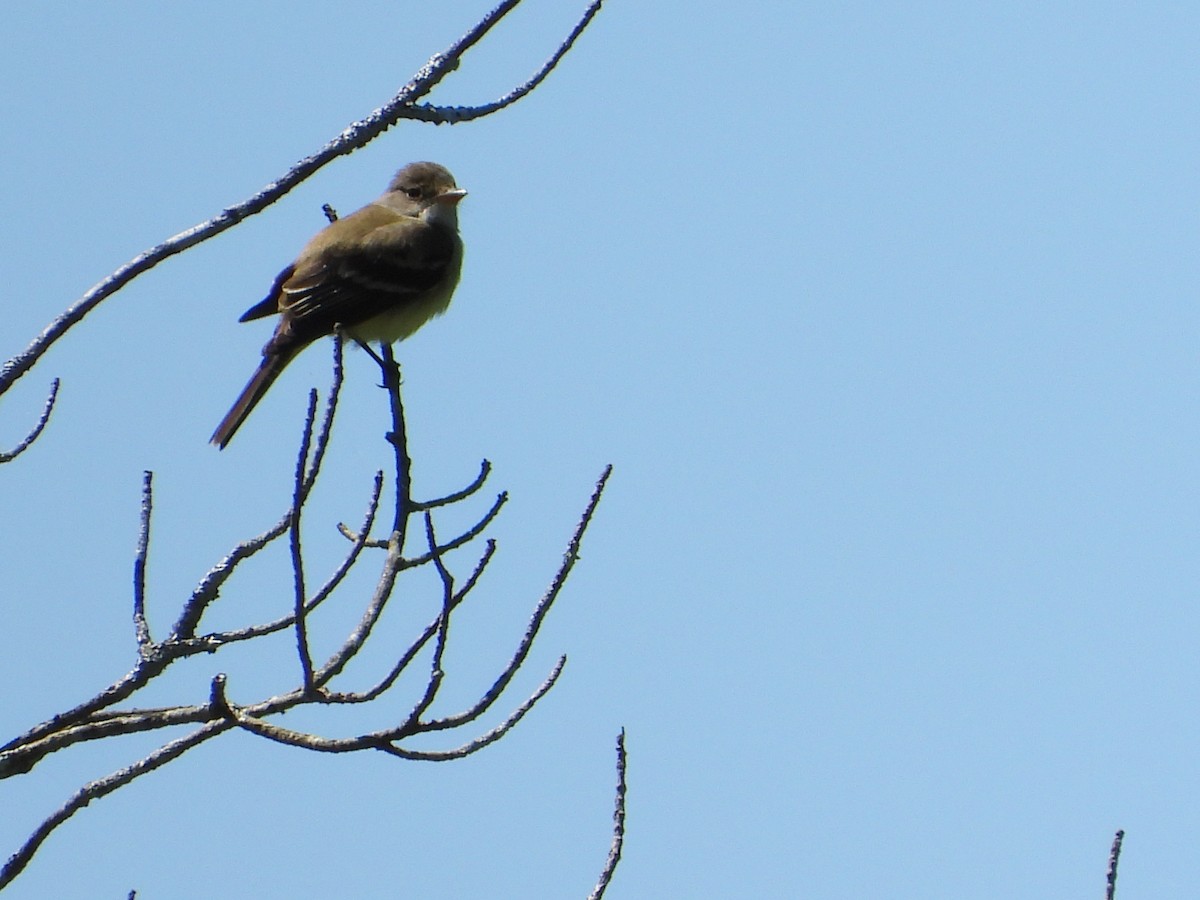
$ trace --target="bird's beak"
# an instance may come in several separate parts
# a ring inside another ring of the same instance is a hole
[[[435,198],[436,203],[454,206],[467,195],[467,190],[455,188],[442,193]]]

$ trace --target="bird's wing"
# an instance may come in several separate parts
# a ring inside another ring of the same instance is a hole
[[[278,274],[267,297],[241,315],[240,322],[280,313],[292,321],[294,331],[315,336],[331,332],[335,323],[350,326],[369,319],[434,287],[444,278],[454,255],[455,236],[449,231],[373,203],[347,217],[337,220],[312,239],[293,264]]]
[[[238,321],[245,322],[277,314],[279,310],[279,300],[282,286],[292,275],[294,271],[294,265],[289,265],[276,277],[268,294],[263,300],[256,304],[241,315]]]
[[[362,216],[357,232],[346,232],[355,239],[342,239],[333,225],[305,249],[287,277],[280,279],[276,302],[295,337],[304,340],[330,333],[336,324],[351,327],[420,297],[445,277],[456,247],[454,234],[413,217],[401,216],[380,207],[368,207],[355,216]],[[373,225],[364,235],[361,229],[364,224]]]

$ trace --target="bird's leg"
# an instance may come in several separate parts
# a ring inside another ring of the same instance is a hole
[[[355,337],[353,341],[365,352],[382,368],[386,368],[386,364],[379,354],[374,351],[367,342]]]
[[[400,373],[400,365],[389,352],[390,348],[386,343],[381,342],[382,356],[374,351],[367,343],[357,338],[353,338],[359,347],[371,357],[380,368],[383,380],[382,387],[386,388],[393,384],[398,388],[401,382]]]

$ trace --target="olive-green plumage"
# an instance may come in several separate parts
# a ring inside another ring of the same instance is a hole
[[[463,250],[457,227],[457,205],[466,192],[458,189],[450,172],[435,163],[419,162],[400,169],[381,198],[352,214],[335,221],[310,240],[293,263],[279,274],[266,298],[244,313],[240,322],[280,314],[274,336],[264,345],[262,362],[210,440],[223,449],[287,364],[310,343],[332,333],[339,324],[349,336],[364,342],[377,341],[392,343],[410,336],[424,324],[446,310],[459,279]]]

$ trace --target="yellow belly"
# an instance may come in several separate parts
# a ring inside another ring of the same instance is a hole
[[[461,247],[450,262],[444,281],[439,286],[422,294],[407,297],[390,310],[349,329],[350,335],[364,342],[394,343],[408,338],[430,320],[444,313],[448,307],[460,277],[462,254]]]

